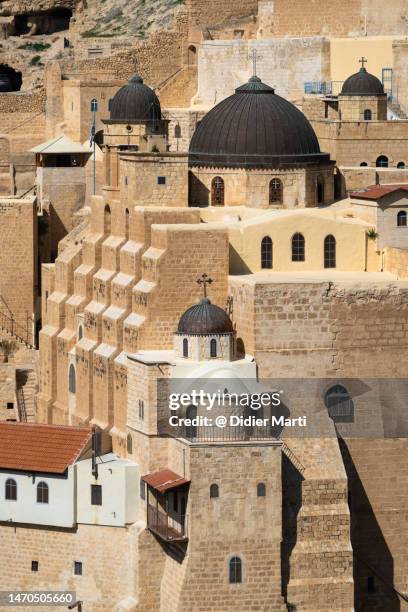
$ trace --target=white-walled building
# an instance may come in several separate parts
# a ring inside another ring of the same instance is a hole
[[[92,456],[92,429],[88,428],[20,423],[0,423],[0,522],[68,528],[81,524],[123,527],[134,522],[136,517],[139,481],[139,468],[134,462],[120,458],[116,455],[103,449],[103,454]]]

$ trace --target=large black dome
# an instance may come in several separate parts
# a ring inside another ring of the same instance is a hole
[[[153,121],[161,119],[161,109],[159,100],[154,91],[143,83],[143,79],[136,75],[129,80],[128,84],[122,87],[115,95],[110,103],[110,120],[115,121],[124,122]]]
[[[203,298],[199,303],[189,308],[182,316],[179,321],[177,333],[182,334],[197,335],[229,334],[234,332],[231,320],[226,312],[221,308],[215,305],[207,298]]]
[[[222,166],[265,167],[294,166],[329,162],[330,158],[329,154],[321,153],[317,137],[310,123],[300,110],[283,98],[275,94],[274,89],[263,83],[257,76],[250,78],[248,83],[236,89],[235,94],[224,100],[207,113],[198,126],[191,141],[189,152],[189,163],[193,166]]]
[[[373,96],[384,95],[384,87],[380,80],[375,76],[367,72],[367,71],[363,66],[358,72],[348,77],[344,83],[341,91],[341,95],[368,96]]]

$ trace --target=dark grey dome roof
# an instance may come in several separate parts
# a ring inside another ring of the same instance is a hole
[[[347,78],[343,85],[340,95],[348,95],[365,96],[363,95],[371,96],[384,95],[384,90],[383,85],[377,77],[367,72],[366,68],[362,67],[358,72]]]
[[[193,166],[222,166],[267,167],[292,166],[321,163],[328,163],[330,159],[329,154],[321,153],[317,137],[310,123],[300,110],[283,98],[275,94],[274,89],[263,83],[258,77],[254,76],[244,85],[237,88],[234,94],[221,102],[206,114],[198,126],[191,141],[189,152],[189,163]]]
[[[189,308],[182,316],[179,321],[177,333],[181,334],[196,335],[229,334],[234,332],[231,320],[226,312],[221,308],[215,305],[207,298],[203,298],[199,303]]]
[[[136,75],[129,80],[128,84],[122,87],[115,95],[110,103],[110,120],[124,122],[152,121],[161,119],[161,109],[159,100],[154,91],[143,83],[143,79],[140,76]]]

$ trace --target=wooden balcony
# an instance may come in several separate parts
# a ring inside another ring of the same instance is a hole
[[[166,514],[163,510],[148,503],[147,506],[147,527],[156,535],[168,543],[173,542],[185,542],[188,540],[187,531],[187,517],[183,514]]]

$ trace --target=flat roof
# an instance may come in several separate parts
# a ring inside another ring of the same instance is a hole
[[[405,283],[408,287],[408,278],[406,281],[398,279],[397,275],[386,272],[365,272],[361,271],[351,272],[346,272],[330,270],[315,271],[261,272],[244,275],[229,275],[230,282],[237,284],[241,283],[248,284],[271,284],[275,283],[279,284],[294,283],[322,283],[326,282],[341,283],[346,283],[350,285],[383,285],[398,282],[398,284]]]

